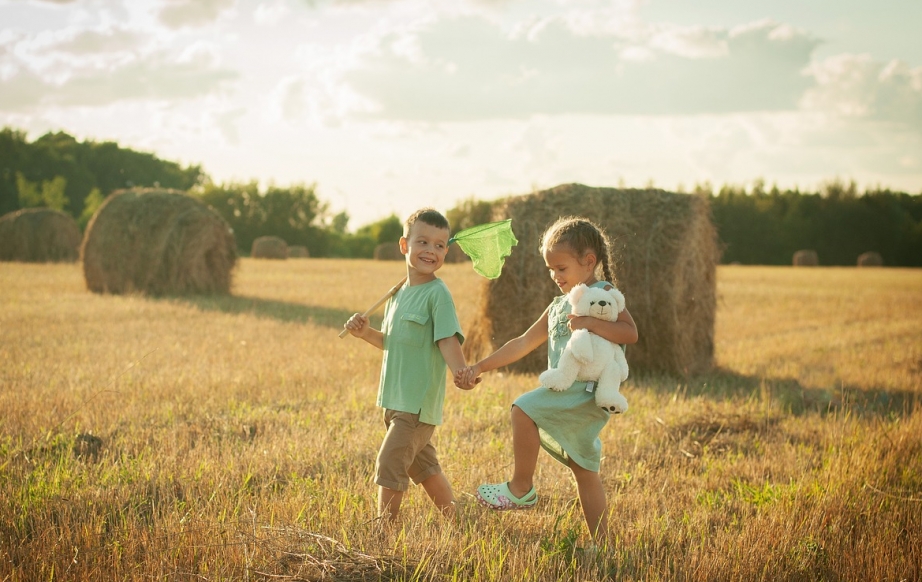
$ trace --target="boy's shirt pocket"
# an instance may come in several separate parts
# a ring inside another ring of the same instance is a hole
[[[429,328],[428,323],[430,318],[428,313],[405,313],[400,316],[399,323],[392,328],[392,338],[396,341],[405,344],[417,347],[422,347],[427,343],[429,334]]]

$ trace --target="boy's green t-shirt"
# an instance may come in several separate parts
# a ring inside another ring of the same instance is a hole
[[[432,425],[441,424],[446,380],[446,364],[436,342],[456,334],[462,343],[463,337],[451,294],[442,280],[436,279],[421,285],[402,287],[386,304],[381,330],[384,336],[384,349],[377,402],[378,406],[388,409],[420,414],[420,421]]]

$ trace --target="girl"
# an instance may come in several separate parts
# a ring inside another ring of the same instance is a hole
[[[600,432],[607,422],[610,414],[596,405],[593,392],[587,391],[587,383],[576,381],[567,391],[557,392],[541,387],[524,394],[514,401],[511,412],[514,454],[514,470],[512,478],[506,483],[481,485],[476,493],[480,502],[496,510],[531,508],[537,501],[533,480],[540,446],[546,449],[554,458],[568,466],[574,474],[585,519],[594,540],[604,540],[607,533],[607,509],[605,492],[599,474],[601,454]],[[601,228],[584,218],[566,217],[558,220],[547,229],[542,238],[541,251],[551,277],[564,295],[556,297],[537,320],[521,335],[509,341],[486,358],[458,372],[454,379],[459,388],[470,388],[481,373],[505,366],[522,358],[548,340],[549,367],[555,367],[572,331],[583,328],[618,344],[634,344],[638,337],[635,323],[626,308],[615,322],[610,322],[587,316],[581,317],[571,316],[566,294],[577,284],[606,287],[615,283],[609,241]]]

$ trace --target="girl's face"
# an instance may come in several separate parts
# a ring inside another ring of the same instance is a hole
[[[596,282],[595,269],[597,262],[595,255],[588,251],[581,261],[568,245],[558,245],[544,251],[544,258],[551,277],[563,293],[567,293],[575,286],[580,283],[590,285]]]
[[[418,220],[410,229],[406,237],[400,238],[400,248],[402,253],[406,255],[406,260],[411,278],[418,277],[425,279],[434,278],[436,271],[443,265],[447,252],[450,235],[448,230],[430,225]]]

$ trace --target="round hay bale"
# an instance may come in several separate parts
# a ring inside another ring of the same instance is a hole
[[[794,253],[792,262],[793,266],[819,266],[818,254],[813,250],[799,250]]]
[[[6,214],[0,218],[0,260],[5,261],[36,262],[76,262],[79,257],[79,249],[83,236],[76,221],[66,213],[48,208],[28,208]]]
[[[401,261],[405,259],[405,256],[400,252],[399,243],[395,241],[393,242],[382,243],[376,246],[373,255],[375,260],[386,260]]]
[[[869,251],[858,256],[857,261],[857,267],[880,267],[884,265],[884,262],[881,254],[873,251]]]
[[[230,227],[217,213],[197,199],[175,190],[138,188],[117,191],[110,195],[93,216],[88,226],[81,250],[87,287],[93,292],[118,294],[136,292],[154,295],[198,293],[229,293],[233,268],[236,262],[236,244]]]
[[[613,244],[616,263],[613,269],[639,331],[639,341],[625,350],[632,370],[655,371],[684,375],[705,372],[713,366],[716,301],[716,267],[719,257],[716,230],[712,221],[708,198],[653,190],[594,188],[572,183],[537,193],[496,202],[493,220],[510,219],[519,243],[507,259],[501,278],[483,282],[479,315],[469,327],[464,349],[469,360],[480,358],[526,330],[536,320],[559,290],[548,275],[539,247],[544,229],[561,216],[584,215],[604,228]],[[537,373],[547,368],[546,348],[540,348],[510,367],[513,372]]]
[[[310,254],[308,248],[302,245],[293,245],[288,247],[288,258],[309,258]]]
[[[263,236],[255,239],[252,244],[251,253],[251,258],[276,259],[286,259],[288,256],[288,245],[284,240],[276,236]]]

